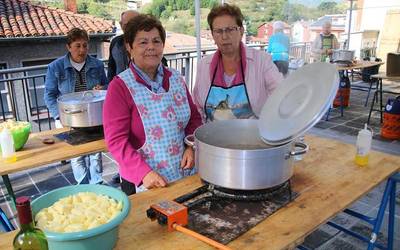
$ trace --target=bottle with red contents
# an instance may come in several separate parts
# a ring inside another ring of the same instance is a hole
[[[48,245],[47,240],[44,233],[39,229],[34,227],[34,225],[30,203],[30,199],[25,196],[16,198],[16,206],[18,214],[20,225],[20,230],[14,239],[13,244],[14,250],[48,250]]]

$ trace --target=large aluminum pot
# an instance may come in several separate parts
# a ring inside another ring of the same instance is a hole
[[[293,156],[305,153],[308,149],[307,144],[290,142],[279,146],[272,146],[265,143],[260,139],[257,124],[258,120],[248,119],[238,119],[234,120],[217,121],[204,124],[195,131],[194,135],[195,159],[196,165],[199,169],[199,174],[202,179],[212,184],[231,189],[246,190],[256,190],[269,188],[283,183],[289,179],[293,174]],[[191,139],[186,138],[186,143],[190,144]]]
[[[347,62],[351,63],[353,60],[354,59],[354,55],[355,51],[351,50],[334,50],[332,56],[332,61],[335,62]]]
[[[63,126],[79,128],[85,127],[89,127],[100,126],[103,124],[102,119],[102,114],[104,99],[105,101],[106,91],[104,90],[89,90],[91,91],[77,92],[62,95],[57,99],[60,121]]]

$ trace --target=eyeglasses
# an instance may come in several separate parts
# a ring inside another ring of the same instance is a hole
[[[229,27],[217,29],[213,29],[213,34],[217,36],[222,36],[223,34],[224,33],[228,35],[232,35],[233,32],[238,31],[239,31],[241,27],[235,26],[237,27]]]

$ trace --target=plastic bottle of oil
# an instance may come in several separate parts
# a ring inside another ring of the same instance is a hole
[[[0,143],[2,155],[3,160],[4,160],[9,163],[11,162],[15,162],[17,160],[14,145],[14,141],[12,135],[8,129],[7,128],[3,128],[2,132],[0,134]]]
[[[357,150],[355,158],[355,163],[360,166],[365,166],[368,164],[369,156],[369,152],[371,148],[372,136],[372,132],[368,129],[367,124],[365,124],[364,129],[360,130],[357,137],[356,148]]]

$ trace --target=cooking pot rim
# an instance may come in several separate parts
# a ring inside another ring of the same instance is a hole
[[[57,102],[64,105],[74,105],[89,104],[93,103],[104,102],[105,100],[106,94],[106,90],[87,90],[89,91],[75,92],[64,94],[62,95],[57,98]],[[83,96],[87,93],[98,93],[101,95],[97,95],[95,100],[91,99],[84,99]],[[65,99],[75,97],[79,97],[78,96],[83,98],[80,98],[66,100],[62,100]],[[75,103],[68,103],[72,101],[77,102]]]
[[[217,149],[221,149],[226,150],[232,152],[244,152],[242,151],[251,152],[264,152],[267,150],[279,149],[285,147],[289,144],[293,144],[296,140],[292,140],[278,145],[271,145],[264,142],[266,147],[264,148],[241,149],[235,148],[225,147],[214,145],[199,139],[196,135],[198,132],[200,127],[196,129],[192,135],[189,135],[185,138],[187,138],[194,143],[195,145],[196,141],[201,143],[208,147]]]

